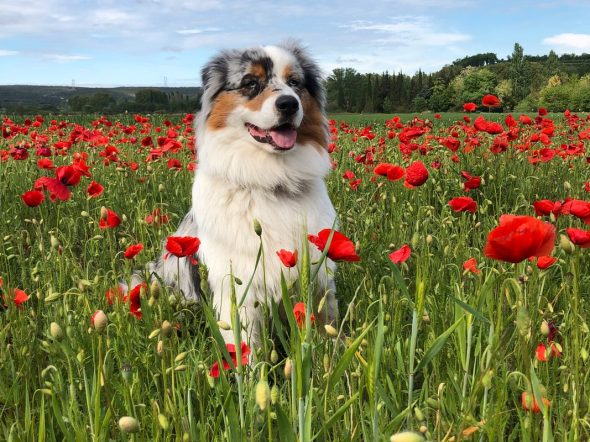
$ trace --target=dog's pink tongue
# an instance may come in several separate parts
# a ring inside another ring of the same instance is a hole
[[[297,135],[297,131],[293,128],[278,128],[276,129],[270,129],[269,133],[275,145],[283,149],[289,149],[293,147],[296,141]]]

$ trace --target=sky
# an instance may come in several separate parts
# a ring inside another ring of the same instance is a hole
[[[98,86],[201,86],[200,70],[210,57],[221,49],[275,44],[287,38],[298,39],[319,63],[326,76],[336,67],[351,67],[360,72],[403,72],[411,75],[418,70],[433,72],[459,58],[484,52],[494,52],[501,58],[511,55],[515,41],[523,46],[525,54],[546,54],[552,49],[559,53],[590,53],[590,0],[512,0],[478,1],[456,0],[392,0],[264,1],[242,0],[0,0],[0,85],[15,84]]]

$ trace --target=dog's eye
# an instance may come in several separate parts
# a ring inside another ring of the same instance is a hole
[[[289,78],[286,83],[287,83],[288,86],[294,88],[299,88],[301,85],[301,81],[295,78]]]
[[[247,78],[242,81],[242,88],[243,88],[250,91],[256,91],[259,86],[259,82],[255,79],[251,78]]]

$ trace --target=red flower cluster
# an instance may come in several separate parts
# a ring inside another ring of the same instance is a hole
[[[360,261],[360,257],[356,253],[354,244],[351,240],[341,233],[334,230],[331,242],[328,249],[327,256],[334,261],[342,261],[355,262]],[[323,229],[316,235],[308,235],[309,241],[313,243],[319,250],[323,252],[327,244],[329,236],[332,231],[331,229]]]
[[[242,342],[240,346],[241,352],[241,365],[244,366],[248,364],[250,349],[246,343]],[[237,356],[236,349],[234,344],[226,344],[227,350],[232,360],[233,366],[237,366]],[[209,373],[212,378],[218,378],[220,374],[219,364],[216,360],[212,366]],[[230,363],[223,358],[223,369],[227,371],[231,368]]]

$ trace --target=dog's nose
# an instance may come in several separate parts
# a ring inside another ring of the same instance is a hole
[[[294,96],[290,95],[280,95],[276,100],[275,104],[277,109],[283,114],[287,116],[292,115],[298,111],[299,105],[298,100]]]

